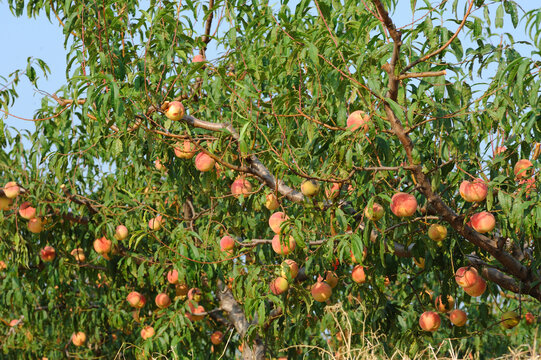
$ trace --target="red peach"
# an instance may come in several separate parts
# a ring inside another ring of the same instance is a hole
[[[167,281],[171,284],[178,284],[179,276],[178,271],[175,269],[171,270],[167,273]]]
[[[166,168],[160,161],[158,157],[155,161],[155,168],[159,171],[165,170]]]
[[[480,233],[486,233],[492,231],[495,227],[496,222],[494,217],[491,213],[483,211],[484,212],[477,213],[472,216],[470,222],[473,229]]]
[[[141,294],[138,292],[134,291],[129,293],[126,299],[127,301],[132,307],[137,308],[141,308],[145,305],[146,301],[146,298]]]
[[[151,230],[155,230],[156,231],[158,230],[164,225],[165,221],[161,215],[158,216],[149,220],[148,225]]]
[[[341,187],[341,184],[339,183],[333,183],[333,185],[325,190],[326,197],[329,199],[333,199],[337,197],[339,195]]]
[[[76,346],[82,346],[86,341],[86,334],[83,332],[74,332],[71,337],[72,343]]]
[[[347,123],[347,129],[351,131],[354,131],[361,127],[363,132],[367,132],[368,130],[368,126],[370,119],[369,115],[364,112],[365,111],[357,110],[352,113],[348,116]]]
[[[145,326],[141,331],[140,336],[145,340],[150,338],[154,336],[155,335],[155,331],[153,327],[149,326]]]
[[[194,56],[192,60],[193,63],[203,62],[206,61],[205,57],[203,55],[199,54],[198,54]]]
[[[44,222],[41,218],[36,217],[31,219],[30,219],[27,225],[28,230],[31,232],[36,234],[41,232],[43,230],[43,226]]]
[[[529,312],[525,314],[524,317],[527,324],[530,325],[534,324],[535,320],[536,320],[534,315],[530,312]]]
[[[289,217],[282,212],[276,212],[271,215],[271,216],[268,221],[269,225],[273,231],[278,235],[281,231],[281,224],[289,219]]]
[[[419,324],[421,328],[425,331],[435,332],[440,326],[441,322],[441,320],[439,316],[436,312],[428,311],[422,314],[419,320]]]
[[[286,255],[290,253],[295,250],[296,246],[296,242],[292,236],[289,237],[289,242],[288,244],[286,240],[281,239],[279,234],[278,234],[273,237],[272,242],[272,247],[274,251],[278,254],[282,255]]]
[[[17,197],[20,193],[20,188],[17,184],[17,183],[12,181],[7,183],[6,183],[3,189],[5,197],[9,198],[7,199],[12,199]]]
[[[462,287],[468,287],[472,286],[477,282],[479,277],[478,273],[476,269],[472,267],[461,267],[456,271],[455,275],[455,279],[458,285]]]
[[[126,239],[128,235],[128,230],[126,226],[122,225],[118,225],[115,230],[115,234],[114,236],[116,240],[120,241]]]
[[[196,307],[191,303],[187,303],[190,309],[190,313],[186,313],[186,317],[192,321],[202,320],[203,319],[205,315],[205,311],[204,307],[200,305]]]
[[[252,190],[252,186],[250,182],[246,179],[242,177],[238,178],[232,183],[231,188],[231,192],[235,197],[239,197],[241,195],[246,195],[250,194]]]
[[[484,201],[486,197],[488,192],[488,187],[482,179],[478,178],[471,181],[473,182],[467,181],[463,181],[460,186],[459,190],[460,194],[464,199],[465,201],[470,202],[479,202]]]
[[[98,254],[102,255],[106,254],[110,252],[112,248],[112,242],[105,237],[101,237],[101,238],[96,239],[93,244],[94,249]]]
[[[514,173],[517,179],[521,179],[523,178],[530,177],[531,175],[530,171],[533,166],[532,162],[526,159],[521,159],[515,164],[514,169]]]
[[[296,278],[297,274],[298,276],[299,269],[298,265],[295,261],[290,259],[287,259],[282,262],[282,265],[281,276],[287,279],[290,277],[292,279]]]
[[[188,140],[184,140],[183,143],[179,142],[175,144],[174,151],[176,157],[184,159],[192,159],[196,152],[195,145]]]
[[[220,241],[220,245],[221,251],[229,251],[234,249],[235,245],[235,240],[230,236],[223,236]]]
[[[507,150],[506,146],[500,146],[496,147],[496,148],[494,152],[494,156],[501,154]]]
[[[182,119],[185,113],[185,109],[182,103],[178,101],[173,101],[168,104],[168,105],[167,109],[165,113],[166,117],[174,121],[178,121]]]
[[[213,169],[215,165],[215,160],[211,157],[205,153],[201,152],[196,156],[195,162],[195,166],[199,171],[203,172],[207,172]]]
[[[211,336],[211,340],[212,344],[217,345],[218,345],[223,341],[224,335],[221,331],[215,331]]]
[[[366,275],[364,271],[364,267],[358,265],[356,266],[355,266],[351,273],[353,281],[354,281],[361,284],[365,282],[366,282]]]
[[[166,308],[170,305],[171,305],[171,301],[169,297],[166,293],[161,293],[156,296],[155,301],[156,305],[161,309]]]
[[[23,218],[29,220],[35,217],[36,215],[36,208],[32,207],[30,202],[24,202],[20,205],[19,210],[19,215]]]
[[[332,294],[332,290],[331,286],[327,284],[328,283],[321,281],[317,281],[311,288],[311,293],[315,301],[320,302],[324,302],[330,298]]]
[[[478,297],[482,295],[486,290],[487,285],[485,280],[480,276],[479,275],[477,280],[472,286],[468,287],[464,287],[464,291],[469,295],[473,297]]]
[[[449,313],[450,321],[456,326],[460,327],[465,325],[467,321],[467,314],[463,311],[458,309],[454,309],[456,310],[453,310]]]
[[[84,262],[86,258],[84,252],[82,248],[75,248],[77,249],[73,249],[70,254],[74,257],[77,262]]]
[[[289,287],[289,285],[287,281],[288,280],[283,277],[277,277],[276,279],[272,280],[270,284],[270,288],[271,292],[275,295],[279,295],[287,291]]]
[[[405,217],[412,216],[416,212],[417,206],[417,200],[413,195],[401,192],[400,192],[393,195],[390,206],[391,210],[396,216],[401,217]]]
[[[51,246],[46,245],[40,252],[40,258],[41,258],[43,262],[49,262],[53,261],[56,255],[56,253],[55,249]]]

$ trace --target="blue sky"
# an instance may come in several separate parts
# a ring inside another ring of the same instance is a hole
[[[25,16],[17,18],[10,13],[7,3],[0,0],[0,43],[4,51],[0,59],[0,75],[5,77],[14,70],[26,67],[28,57],[42,58],[52,70],[48,80],[42,79],[37,83],[41,89],[51,93],[62,86],[65,81],[66,53],[63,44],[64,38],[61,27],[54,18],[52,24],[44,15],[36,19],[30,19]],[[10,109],[11,113],[17,116],[31,119],[36,109],[40,107],[42,95],[36,92],[27,79],[23,78],[18,87],[20,97]],[[392,17],[399,27],[412,22],[410,7],[410,1],[400,1],[400,7]],[[34,129],[34,123],[17,119],[9,116],[5,121],[9,126],[13,126],[18,129]],[[515,39],[528,40],[525,34],[512,28],[508,18],[504,23],[504,28],[498,30],[512,33]],[[529,0],[520,2],[526,11],[536,8],[535,1]],[[416,19],[427,11],[422,10],[417,13],[415,17]],[[213,54],[207,54],[210,59]],[[5,82],[0,81],[0,87]],[[474,15],[483,16],[478,13]]]

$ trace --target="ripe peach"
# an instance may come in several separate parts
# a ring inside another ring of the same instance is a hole
[[[484,201],[486,197],[488,192],[488,187],[482,179],[478,178],[471,181],[473,182],[467,181],[463,181],[460,186],[459,191],[464,200],[468,202],[479,202]]]
[[[178,101],[173,101],[168,104],[168,105],[167,109],[165,113],[166,117],[174,121],[178,121],[182,119],[185,113],[185,109],[182,103]]]
[[[0,260],[0,271],[6,270],[7,268],[7,264],[2,260]]]
[[[281,224],[285,221],[289,219],[289,217],[282,212],[276,212],[271,215],[271,216],[268,221],[269,225],[273,231],[278,235],[281,231]]]
[[[326,272],[325,282],[334,289],[337,285],[339,280],[338,277],[335,272],[329,271]]]
[[[84,252],[82,248],[76,248],[71,251],[71,255],[74,257],[77,262],[84,262],[86,258]]]
[[[2,195],[0,195],[0,210],[5,211],[9,210],[12,203],[12,199],[10,199]]]
[[[289,259],[287,259],[282,262],[281,276],[287,279],[290,277],[292,279],[296,278],[298,274],[299,270],[298,264],[293,260]]]
[[[141,337],[145,340],[150,338],[154,336],[155,335],[155,331],[153,327],[149,326],[145,326],[141,331]]]
[[[473,297],[478,297],[482,295],[486,290],[487,285],[485,280],[480,276],[479,275],[477,280],[472,286],[468,287],[464,287],[464,291],[469,295]]]
[[[525,194],[529,194],[533,191],[532,190],[536,191],[537,186],[535,182],[535,178],[529,178],[527,179],[523,179],[519,180],[519,186],[522,186],[525,190]]]
[[[203,55],[199,54],[198,54],[194,56],[192,60],[193,63],[203,62],[206,61],[205,57]]]
[[[41,258],[43,262],[49,262],[53,261],[56,255],[56,253],[55,249],[51,246],[47,246],[40,250],[40,258]]]
[[[23,218],[29,220],[35,217],[36,215],[36,208],[32,207],[30,202],[24,202],[20,205],[19,210],[19,215]]]
[[[116,240],[120,241],[126,239],[128,236],[128,230],[126,226],[122,225],[118,225],[115,230],[115,234],[114,236]]]
[[[156,216],[156,217],[149,220],[148,225],[151,230],[155,230],[156,231],[160,229],[164,225],[165,221],[161,215]]]
[[[167,273],[167,281],[171,284],[178,284],[179,276],[178,271],[175,269],[171,270]]]
[[[264,204],[267,209],[272,211],[276,210],[279,206],[279,204],[275,194],[274,193],[270,193],[266,195],[265,200],[265,204]]]
[[[483,211],[484,212],[477,213],[472,216],[470,222],[473,229],[480,233],[486,233],[492,231],[495,227],[496,222],[494,217],[491,213]]]
[[[337,197],[339,195],[341,187],[341,184],[339,183],[333,183],[333,185],[325,190],[326,197],[329,199],[333,199]]]
[[[274,251],[278,254],[283,255],[287,255],[293,251],[294,251],[296,247],[296,243],[293,237],[291,235],[289,238],[289,242],[288,244],[286,240],[281,239],[279,234],[277,234],[273,237],[272,242],[272,247]]]
[[[231,192],[235,197],[239,197],[241,195],[246,195],[250,194],[252,190],[252,186],[250,182],[246,179],[242,177],[239,177],[232,183],[231,188]]]
[[[171,301],[169,297],[166,293],[161,293],[156,296],[155,301],[156,305],[161,309],[166,308],[170,305],[171,305]]]
[[[534,315],[530,312],[529,312],[525,314],[524,317],[527,324],[530,325],[534,324],[535,320],[536,320]]]
[[[193,301],[198,302],[201,300],[202,292],[199,288],[193,288],[188,291],[188,299]]]
[[[529,168],[533,168],[533,163],[530,161],[526,159],[521,159],[515,164],[514,169],[514,173],[517,179],[521,179],[532,176],[531,175],[531,169]]]
[[[96,239],[93,244],[94,249],[98,254],[102,255],[107,254],[111,251],[112,247],[112,242],[105,237],[101,237],[101,238]]]
[[[352,263],[359,263],[359,262],[355,257],[353,253],[354,252],[350,250],[350,256]],[[363,260],[365,260],[368,254],[368,251],[366,247],[364,247],[363,250]]]
[[[319,185],[316,181],[309,179],[311,180],[305,180],[301,185],[301,191],[304,195],[308,197],[312,197],[318,194],[319,192]]]
[[[9,198],[7,199],[12,199],[17,197],[20,193],[20,188],[17,184],[17,183],[12,181],[7,183],[6,183],[3,189],[5,197]]]
[[[460,327],[465,325],[467,321],[467,314],[463,311],[458,309],[454,309],[449,313],[450,321],[456,326]]]
[[[324,302],[330,298],[332,294],[332,290],[331,286],[326,283],[326,282],[318,280],[311,288],[311,293],[315,301],[320,302]]]
[[[211,336],[211,340],[212,344],[217,345],[218,345],[223,341],[224,335],[221,331],[215,331]]]
[[[417,206],[417,200],[413,195],[401,192],[400,192],[393,195],[390,206],[391,210],[396,216],[401,217],[405,217],[412,216],[416,212]]]
[[[496,148],[494,152],[494,156],[501,154],[507,150],[508,149],[504,146],[500,146],[496,147]]]
[[[41,218],[35,217],[31,219],[30,219],[27,225],[28,230],[31,232],[36,234],[41,232],[43,230],[43,226],[44,222]]]
[[[203,172],[207,172],[213,169],[215,165],[215,161],[213,158],[206,154],[202,152],[201,152],[196,156],[195,161],[195,166],[199,171]]]
[[[433,224],[429,227],[428,234],[429,238],[434,241],[439,242],[443,241],[447,235],[447,228],[444,226],[440,224]]]
[[[270,288],[271,292],[275,295],[279,295],[287,291],[289,287],[289,285],[286,278],[282,277],[278,277],[273,280],[272,280],[270,284]]]
[[[234,249],[235,245],[235,240],[230,236],[223,236],[220,241],[220,245],[221,251],[229,251]]]
[[[476,269],[472,267],[461,267],[456,271],[455,275],[455,279],[458,285],[462,287],[468,287],[472,286],[477,282],[479,277],[478,273]]]
[[[506,329],[510,329],[518,325],[520,321],[520,317],[516,312],[512,311],[508,311],[503,314],[501,318],[502,322],[502,327]]]
[[[71,337],[72,343],[76,346],[82,346],[86,341],[86,334],[83,332],[74,332]]]
[[[383,206],[378,203],[373,203],[372,208],[373,209],[369,209],[367,205],[364,210],[364,214],[368,219],[373,221],[377,221],[382,218],[384,214],[384,210]]]
[[[435,306],[437,310],[437,311],[445,313],[449,312],[454,306],[455,300],[454,302],[454,298],[450,295],[447,295],[447,304],[445,304],[442,300],[441,295],[440,295],[436,298],[435,302]]]
[[[358,265],[356,266],[355,266],[351,273],[353,281],[360,284],[366,282],[366,275],[364,271],[364,267]]]
[[[192,159],[195,154],[196,150],[195,145],[188,140],[184,140],[182,144],[179,142],[175,144],[174,149],[175,156],[182,159]]]
[[[361,127],[363,132],[367,132],[368,130],[368,124],[370,120],[370,116],[363,111],[359,110],[352,112],[348,117],[347,122],[347,129],[351,131],[354,131]]]
[[[441,322],[441,320],[439,316],[436,312],[428,311],[426,312],[425,312],[421,315],[419,320],[419,324],[422,329],[422,330],[427,331],[433,332],[437,330],[440,326]]]
[[[12,327],[17,326],[17,325],[21,326],[22,324],[19,319],[14,319],[10,321],[9,326]]]
[[[190,312],[186,313],[186,317],[192,321],[202,320],[203,319],[205,315],[205,311],[204,307],[200,305],[196,307],[191,303],[188,303],[189,309],[190,307]]]
[[[132,307],[141,309],[145,304],[146,302],[146,298],[141,294],[138,292],[134,291],[129,293],[126,299],[127,301]]]

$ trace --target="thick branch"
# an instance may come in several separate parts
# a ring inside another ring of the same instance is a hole
[[[240,337],[242,339],[246,336],[249,326],[250,325],[242,309],[234,297],[232,292],[221,280],[217,280],[218,294],[221,309],[225,311],[230,322],[232,323]],[[257,335],[252,344],[246,342],[243,348],[243,359],[257,360],[264,359],[265,349],[263,342]]]
[[[247,171],[255,176],[272,190],[277,189],[279,193],[283,195],[291,201],[299,203],[304,200],[303,194],[286,185],[283,181],[276,179],[255,155],[249,155],[247,159],[249,166]],[[214,123],[201,120],[189,115],[185,115],[183,119],[186,123],[194,127],[216,132],[226,131],[230,133],[234,140],[238,142],[240,135],[234,127],[229,123]]]

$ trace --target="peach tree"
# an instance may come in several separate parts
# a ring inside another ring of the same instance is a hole
[[[55,76],[42,60],[29,61],[27,67],[2,77],[2,111],[9,117],[21,76],[26,76],[44,96],[34,116],[35,132],[1,124],[0,179],[0,344],[3,358],[112,358],[117,354],[131,358],[165,357],[170,358],[350,358],[367,346],[367,337],[378,337],[377,356],[397,350],[412,355],[431,344],[446,351],[449,346],[491,357],[504,353],[507,348],[534,341],[541,298],[541,199],[539,195],[541,120],[540,86],[541,12],[536,9],[526,12],[514,1],[463,0],[401,4],[397,0],[265,2],[181,1],[7,1],[14,16],[46,16],[63,30],[67,64],[64,86],[48,90],[43,76]],[[507,31],[514,28],[525,40],[517,40]]]

